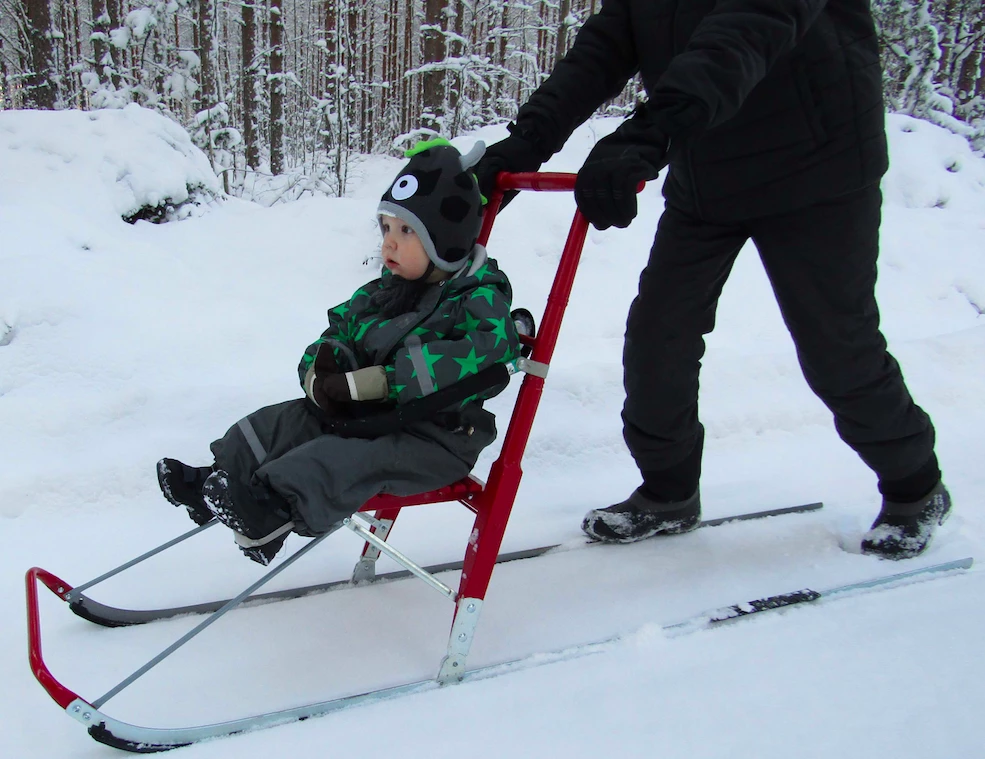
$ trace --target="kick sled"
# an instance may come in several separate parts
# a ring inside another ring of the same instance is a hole
[[[59,706],[86,727],[93,738],[108,745],[136,752],[163,751],[205,739],[316,716],[363,701],[460,681],[465,677],[467,660],[493,570],[498,562],[529,557],[549,550],[552,546],[501,556],[499,551],[522,476],[521,462],[542,392],[586,236],[588,223],[576,210],[539,329],[534,331],[532,316],[522,308],[514,312],[523,348],[521,357],[508,364],[502,364],[404,407],[392,422],[399,423],[425,416],[481,389],[502,383],[515,373],[525,374],[498,459],[492,465],[487,483],[471,476],[441,489],[409,497],[378,495],[342,524],[365,541],[350,581],[256,595],[259,588],[317,546],[327,535],[316,537],[234,598],[216,603],[147,611],[120,609],[104,605],[84,594],[89,588],[214,526],[216,520],[192,530],[76,588],[38,566],[27,572],[29,658],[35,677]],[[101,710],[108,701],[231,609],[245,603],[306,595],[338,585],[375,580],[377,559],[384,553],[406,569],[387,577],[408,573],[419,578],[455,604],[447,649],[434,680],[314,704],[290,710],[204,726],[173,729],[146,728],[120,722]],[[51,673],[43,660],[38,602],[38,585],[46,586],[80,617],[109,627],[133,625],[188,613],[210,613],[203,622],[101,697],[86,700],[63,685]],[[474,513],[474,522],[461,563],[422,568],[386,541],[403,507],[456,501]],[[485,245],[506,191],[573,191],[575,175],[552,173],[501,174],[484,215],[479,242]],[[461,568],[457,590],[436,577],[440,571]]]
[[[533,423],[587,233],[587,220],[576,210],[538,332],[534,330],[532,316],[522,308],[514,313],[523,346],[521,357],[478,374],[367,423],[374,426],[403,424],[426,416],[521,372],[524,376],[498,459],[493,464],[486,484],[472,475],[444,488],[410,497],[376,496],[335,529],[347,528],[363,540],[363,548],[350,579],[258,594],[262,586],[317,547],[328,534],[314,538],[232,599],[170,608],[137,610],[112,607],[85,595],[90,588],[216,525],[216,519],[165,543],[76,588],[40,567],[31,568],[26,575],[29,663],[36,678],[53,700],[97,741],[116,748],[139,753],[160,752],[209,739],[302,720],[362,704],[430,690],[458,682],[494,676],[526,666],[534,666],[594,653],[613,643],[617,637],[496,665],[467,669],[468,657],[495,564],[534,557],[558,547],[548,546],[507,554],[499,552],[522,475],[521,462]],[[212,724],[174,728],[143,727],[118,720],[104,711],[105,704],[228,612],[240,606],[311,595],[341,586],[411,575],[422,580],[454,604],[447,649],[434,678]],[[97,699],[83,698],[57,680],[43,660],[38,588],[43,585],[68,604],[77,616],[106,627],[137,625],[182,615],[207,615],[202,622]],[[461,562],[422,567],[391,545],[387,539],[403,507],[458,501],[475,515]],[[819,600],[837,594],[898,585],[922,577],[970,568],[970,558],[819,591],[808,588],[728,606],[664,628],[671,635],[729,622],[752,614]],[[486,211],[479,241],[486,244],[505,191],[572,191],[575,177],[572,173],[501,174]],[[813,503],[702,522],[703,527],[726,522],[813,511],[822,507]],[[383,553],[405,569],[377,575],[376,564]],[[436,575],[460,569],[458,589],[449,586]],[[344,423],[358,427],[358,420]]]

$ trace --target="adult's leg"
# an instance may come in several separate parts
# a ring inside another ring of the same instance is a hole
[[[879,312],[875,297],[882,194],[877,184],[855,193],[792,213],[758,220],[749,224],[786,324],[796,345],[799,360],[809,386],[833,413],[837,432],[878,476],[881,492],[893,501],[914,501],[929,493],[941,477],[934,452],[934,428],[928,416],[911,398],[899,366],[890,353],[879,326]]]
[[[624,350],[624,380],[626,399],[622,415],[625,440],[644,478],[643,495],[657,502],[680,502],[694,495],[698,486],[704,432],[698,418],[698,382],[700,361],[705,349],[703,336],[713,330],[718,299],[737,255],[749,234],[741,227],[709,224],[692,218],[669,206],[660,220],[648,263],[641,274],[638,293],[629,311]]]

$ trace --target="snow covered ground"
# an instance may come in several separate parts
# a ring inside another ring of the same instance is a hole
[[[926,123],[892,116],[879,291],[885,332],[916,398],[937,423],[941,464],[957,510],[925,557],[895,565],[858,554],[858,540],[879,508],[874,477],[835,436],[828,413],[806,388],[754,249],[744,251],[726,287],[702,374],[702,415],[708,430],[702,495],[706,518],[821,500],[824,510],[619,547],[585,546],[578,526],[585,510],[621,499],[638,483],[620,436],[621,344],[624,321],[661,207],[658,182],[645,188],[641,215],[629,230],[591,231],[524,464],[526,470],[503,550],[560,542],[570,550],[496,569],[470,660],[474,666],[618,635],[600,654],[180,750],[186,757],[351,756],[383,750],[407,757],[526,756],[947,758],[985,756],[979,723],[985,700],[985,661],[981,653],[985,572],[972,571],[876,593],[825,601],[682,637],[668,637],[659,628],[707,609],[803,587],[821,589],[968,556],[985,558],[985,472],[981,460],[985,410],[985,162],[956,137]],[[120,221],[136,204],[178,199],[188,184],[216,187],[188,140],[152,114],[132,109],[99,115],[0,112],[0,590],[9,610],[0,623],[0,756],[23,758],[119,756],[91,740],[38,687],[26,664],[23,571],[38,564],[77,585],[191,526],[158,492],[152,465],[163,454],[206,464],[209,442],[254,408],[299,395],[295,369],[300,351],[324,328],[326,310],[374,275],[379,240],[373,209],[401,160],[376,157],[363,164],[352,196],[262,208],[235,200],[216,201],[182,221],[158,226]],[[403,581],[233,612],[105,706],[122,721],[158,726],[196,725],[434,675],[446,642],[452,606],[420,583]],[[131,629],[104,629],[83,622],[47,593],[42,603],[46,660],[55,675],[84,698],[96,698],[195,624],[187,618]],[[119,605],[164,606],[231,596],[263,572],[236,552],[227,531],[217,528],[91,591],[94,598]],[[574,206],[569,195],[522,196],[500,217],[489,248],[514,281],[515,301],[540,315]],[[471,521],[458,505],[408,510],[394,532],[394,543],[424,564],[460,559]],[[274,580],[273,589],[347,577],[360,544],[343,533]],[[580,130],[546,169],[575,171],[595,139],[616,125],[600,120]],[[505,425],[519,382],[490,405]],[[493,126],[457,143],[500,139],[506,130]],[[498,451],[489,450],[477,468],[483,476]]]

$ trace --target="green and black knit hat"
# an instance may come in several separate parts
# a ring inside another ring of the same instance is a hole
[[[421,240],[429,258],[436,268],[448,272],[455,272],[466,262],[475,246],[481,226],[483,201],[475,177],[471,170],[485,152],[485,144],[480,141],[464,156],[444,138],[436,138],[419,144],[404,154],[410,159],[382,197],[377,213],[398,218],[412,228]]]

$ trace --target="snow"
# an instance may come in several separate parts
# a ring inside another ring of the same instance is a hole
[[[623,322],[662,207],[658,181],[644,189],[639,219],[628,230],[591,231],[524,462],[525,473],[503,550],[560,542],[563,548],[541,559],[498,566],[486,599],[469,665],[477,666],[614,637],[589,655],[480,681],[179,750],[187,757],[355,755],[367,746],[408,756],[611,756],[899,759],[982,755],[978,722],[985,699],[985,662],[980,654],[985,576],[978,570],[763,615],[705,632],[671,636],[660,629],[708,610],[805,587],[821,589],[983,553],[985,477],[981,466],[985,361],[985,160],[938,126],[894,116],[888,122],[893,166],[886,177],[879,292],[884,330],[916,399],[936,420],[939,454],[956,511],[925,556],[896,565],[860,555],[857,544],[880,506],[873,476],[836,436],[828,413],[807,389],[754,249],[744,250],[725,289],[704,365],[701,401],[707,436],[702,492],[706,518],[819,500],[824,510],[622,546],[585,546],[578,526],[586,509],[624,499],[638,482],[620,435]],[[373,210],[401,160],[367,159],[348,199],[311,198],[267,209],[229,198],[182,222],[127,225],[120,216],[198,184],[218,190],[207,163],[178,128],[152,113],[132,107],[112,113],[0,113],[0,588],[10,608],[0,626],[0,707],[7,716],[0,754],[20,758],[114,756],[54,705],[30,673],[24,650],[23,571],[39,565],[77,585],[191,527],[158,493],[153,464],[164,455],[207,464],[208,443],[254,408],[299,395],[295,369],[300,351],[324,328],[326,311],[374,275],[379,236]],[[446,644],[451,605],[420,582],[402,581],[234,611],[109,702],[104,711],[124,721],[155,726],[204,724],[434,675]],[[198,623],[186,617],[128,630],[86,624],[47,593],[41,604],[46,662],[64,685],[94,700]],[[139,607],[176,605],[233,596],[264,570],[241,557],[224,529],[214,528],[90,591],[101,602]],[[541,315],[573,209],[570,195],[521,196],[499,218],[489,246],[514,283],[515,303]],[[408,510],[393,532],[394,545],[424,564],[459,559],[472,526],[464,508],[443,505]],[[272,581],[271,589],[345,578],[360,544],[346,533],[334,537]],[[595,140],[617,123],[602,119],[580,129],[546,169],[574,172]],[[462,149],[506,135],[499,125],[456,140]],[[504,429],[519,382],[491,404]],[[498,451],[493,447],[476,468],[483,477]]]

